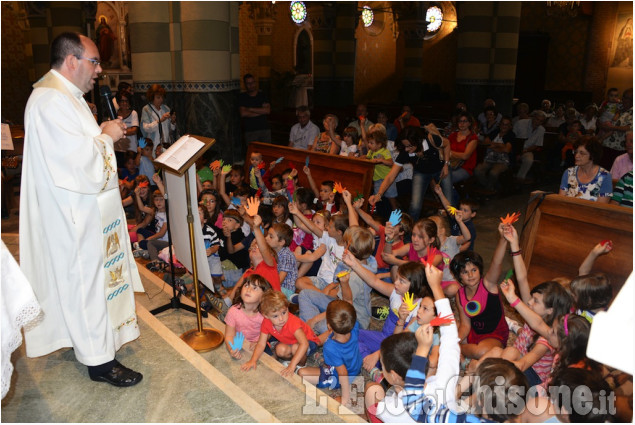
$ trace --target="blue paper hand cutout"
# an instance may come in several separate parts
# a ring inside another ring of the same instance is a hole
[[[242,332],[238,332],[235,336],[233,342],[229,342],[230,347],[234,350],[240,350],[242,349],[245,337],[243,333]]]
[[[138,146],[143,149],[144,148],[146,147],[147,143],[145,138],[141,137],[138,141]]]
[[[241,201],[239,197],[232,197],[231,202],[233,204],[237,206],[239,206],[241,205]]]
[[[305,166],[309,167],[307,166],[309,166],[310,158],[309,156],[306,156],[305,162]]]
[[[280,158],[276,159],[274,163],[277,164],[281,163],[284,159],[284,157],[278,157]]]
[[[393,226],[395,226],[399,224],[401,220],[402,213],[401,210],[393,210],[390,216],[389,221],[392,225]]]

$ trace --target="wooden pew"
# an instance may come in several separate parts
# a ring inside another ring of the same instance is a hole
[[[327,180],[339,182],[355,196],[358,191],[367,200],[371,193],[374,164],[364,159],[350,158],[337,155],[332,155],[265,143],[253,142],[248,145],[247,155],[245,163],[245,174],[248,175],[250,165],[249,160],[252,152],[261,153],[267,166],[273,161],[280,157],[284,157],[283,161],[275,167],[274,174],[281,172],[289,167],[289,162],[293,163],[298,170],[299,186],[310,188],[308,180],[302,170],[305,164],[306,157],[309,156],[311,174],[318,188],[321,182]]]
[[[633,210],[629,208],[604,204],[537,191],[532,193],[533,201],[528,205],[521,236],[521,247],[528,270],[530,287],[559,276],[571,278],[577,277],[580,264],[594,246],[603,240],[610,239],[613,243],[613,251],[598,258],[593,267],[593,272],[603,272],[609,276],[614,290],[615,296],[633,270]]]

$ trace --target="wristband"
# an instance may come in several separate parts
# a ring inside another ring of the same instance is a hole
[[[510,254],[512,257],[517,256],[522,254],[522,250],[520,249],[517,251],[510,251]]]
[[[514,302],[509,305],[513,308],[515,308],[520,302],[520,298],[517,298]]]
[[[391,244],[394,242],[394,239],[388,239],[387,235],[386,237],[385,235],[385,242]]]

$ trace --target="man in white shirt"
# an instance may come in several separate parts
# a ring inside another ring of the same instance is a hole
[[[544,136],[545,130],[542,124],[546,121],[546,115],[542,110],[537,110],[531,113],[531,119],[521,119],[514,125],[513,130],[518,139],[525,139],[523,148],[523,152],[520,159],[521,164],[517,176],[518,179],[524,180],[533,163],[534,157],[534,151],[543,146]]]
[[[141,381],[142,375],[121,365],[115,358],[115,352],[124,344],[137,338],[139,334],[133,291],[143,291],[137,268],[133,258],[118,186],[117,167],[112,143],[124,137],[125,124],[119,119],[97,124],[82,94],[92,90],[101,70],[99,51],[91,39],[76,33],[62,33],[53,42],[51,49],[51,70],[35,84],[25,110],[25,142],[20,203],[20,252],[21,268],[31,284],[44,313],[41,322],[25,331],[27,357],[36,357],[46,355],[61,348],[72,347],[77,360],[88,367],[89,378],[121,387],[134,385]]]
[[[356,119],[348,124],[349,127],[355,128],[360,136],[362,135],[359,118],[364,116],[364,129],[367,134],[371,125],[374,123],[367,119],[368,115],[367,106],[364,104],[358,104],[356,110]]]
[[[290,133],[288,146],[296,148],[305,149],[312,145],[315,139],[319,136],[320,132],[319,127],[310,120],[310,109],[306,106],[301,106],[296,109],[296,116],[299,122],[292,126]]]

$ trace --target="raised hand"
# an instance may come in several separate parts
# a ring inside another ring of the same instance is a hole
[[[389,221],[390,222],[392,226],[396,226],[400,223],[402,215],[402,214],[401,210],[397,209],[392,211],[390,216]]]
[[[394,239],[396,233],[396,229],[390,221],[387,221],[385,225],[385,235],[390,239]]]
[[[294,215],[296,215],[300,214],[300,212],[299,210],[296,202],[290,202],[288,205],[289,212]]]
[[[511,303],[515,301],[518,297],[515,292],[515,287],[513,281],[510,279],[508,279],[503,281],[500,285],[501,290],[507,301]]]
[[[342,256],[342,261],[348,266],[352,268],[356,265],[359,265],[359,260],[352,254],[347,250],[345,250]]]
[[[503,237],[508,241],[511,243],[517,243],[519,242],[519,238],[516,230],[513,225],[509,224],[510,225],[503,225]]]
[[[370,205],[373,205],[373,207],[376,203],[381,201],[381,197],[377,194],[375,194],[370,196],[368,201]]]
[[[426,347],[428,349],[423,351],[429,351],[429,349],[432,345],[433,341],[433,327],[429,324],[422,325],[416,330],[415,335],[419,348]]]
[[[247,199],[247,205],[246,212],[249,216],[253,217],[257,215],[260,204],[260,200],[254,197]]]
[[[259,215],[255,214],[257,215],[253,216],[253,228],[255,229],[261,226],[262,222],[262,218]]]
[[[404,305],[406,306],[408,311],[412,311],[416,307],[416,303],[414,303],[414,295],[408,292],[403,296],[402,301],[403,301],[402,306]]]
[[[152,177],[153,182],[157,185],[159,185],[162,181],[161,177],[156,173],[155,172]]]
[[[347,190],[343,190],[342,195],[343,199],[347,205],[350,204],[351,204],[352,197],[351,193]]]
[[[364,198],[362,197],[356,197],[354,200],[353,204],[353,208],[357,209],[362,208],[364,202]]]
[[[305,175],[310,176],[311,174],[310,169],[308,165],[305,165],[303,168],[303,173],[304,171]]]
[[[342,186],[340,182],[335,182],[334,185],[333,193],[337,193],[336,192],[341,194],[346,188]]]
[[[223,176],[228,174],[231,172],[232,166],[231,164],[225,164],[227,165],[223,165],[221,169],[221,175],[223,175]]]
[[[593,248],[593,252],[598,256],[606,254],[612,250],[613,248],[613,243],[612,241],[607,239],[608,240],[604,240],[598,244]]]
[[[216,160],[211,163],[210,164],[209,166],[212,171],[215,171],[219,169],[223,166],[223,161],[221,160]]]
[[[520,216],[520,212],[515,212],[517,213],[512,213],[511,215],[508,213],[505,218],[501,217],[500,216],[501,223],[510,225],[514,223],[518,220]]]
[[[432,266],[431,264],[427,264],[425,267],[426,278],[428,282],[429,286],[441,286],[441,283],[443,275],[443,271],[439,270],[436,266]]]

